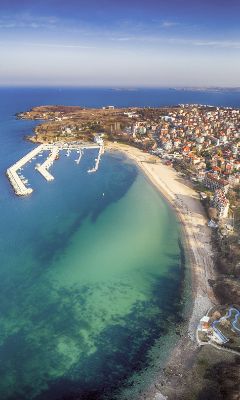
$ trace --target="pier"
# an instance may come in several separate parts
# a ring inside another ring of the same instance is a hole
[[[54,177],[50,174],[48,170],[53,163],[56,159],[58,155],[59,151],[59,149],[56,145],[51,151],[49,156],[42,165],[36,165],[35,169],[39,171],[46,180],[49,181],[54,180]]]
[[[95,160],[95,166],[87,172],[95,172],[98,170],[101,156],[104,152],[104,146],[102,138],[96,137],[96,143],[92,143],[74,142],[70,143],[60,142],[56,142],[53,144],[41,144],[24,156],[18,161],[13,165],[7,169],[6,174],[14,190],[17,195],[22,196],[30,195],[33,191],[33,189],[25,185],[26,181],[24,177],[19,175],[20,170],[29,162],[42,152],[45,151],[50,151],[49,157],[45,160],[43,164],[36,164],[35,169],[48,181],[54,180],[54,176],[50,174],[49,169],[58,156],[59,152],[62,150],[66,150],[68,156],[71,151],[79,151],[79,158],[75,160],[77,164],[79,164],[83,154],[83,149],[99,149],[98,156]]]
[[[104,152],[104,148],[102,144],[102,146],[100,145],[98,156],[95,160],[95,167],[92,167],[94,168],[88,170],[88,173],[92,173],[97,171],[99,167],[100,159],[101,161],[101,156]]]
[[[33,191],[33,189],[31,188],[26,187],[24,181],[19,177],[18,172],[22,167],[43,150],[44,146],[44,145],[41,144],[19,160],[14,165],[9,168],[8,168],[6,173],[13,188],[16,194],[20,196],[30,195]]]
[[[76,160],[74,161],[78,164],[79,164],[81,160],[83,153],[83,152],[81,149],[79,152],[79,158]]]

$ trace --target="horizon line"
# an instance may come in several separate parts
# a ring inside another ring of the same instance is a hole
[[[211,85],[213,86],[205,85],[207,86],[201,85],[169,85],[171,86],[165,85],[107,85],[87,85],[79,84],[75,85],[71,84],[44,84],[40,85],[30,84],[20,84],[0,83],[0,88],[37,88],[35,89],[47,88],[62,89],[69,88],[73,89],[74,88],[78,89],[82,88],[87,89],[108,89],[117,91],[118,90],[127,90],[150,89],[165,89],[178,90],[189,89],[204,90],[211,89],[209,90],[218,89],[231,89],[240,90],[240,86],[234,85],[233,86],[227,85]]]

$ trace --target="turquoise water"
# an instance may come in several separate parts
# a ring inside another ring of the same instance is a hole
[[[79,165],[74,162],[78,154],[73,154],[68,158],[63,153],[51,170],[56,179],[48,184],[34,169],[34,163],[42,161],[43,157],[28,165],[23,172],[28,179],[35,192],[28,198],[16,198],[5,175],[6,169],[34,146],[23,139],[25,135],[29,135],[35,123],[28,121],[16,121],[14,114],[36,105],[51,104],[98,106],[113,104],[118,105],[155,106],[188,102],[201,102],[222,105],[240,105],[239,92],[206,92],[159,90],[116,91],[108,89],[48,89],[0,88],[0,205],[1,213],[0,236],[0,400],[137,400],[140,391],[150,384],[163,364],[177,338],[176,331],[182,321],[185,302],[183,298],[185,273],[179,226],[173,212],[135,165],[119,153],[104,153],[98,173],[89,175],[86,171],[94,165],[95,151],[86,151]]]
[[[14,113],[28,107],[37,100],[27,96],[15,99],[11,91],[1,99],[0,119],[1,153],[0,166],[1,170],[0,279],[0,398],[4,400],[70,400],[137,399],[139,390],[149,383],[169,352],[172,342],[176,340],[175,329],[182,319],[183,257],[179,243],[180,237],[179,227],[173,212],[137,167],[120,153],[104,153],[98,173],[88,175],[87,170],[94,165],[95,150],[86,151],[79,165],[74,162],[77,157],[76,153],[67,158],[63,151],[59,160],[54,163],[51,172],[55,177],[54,182],[47,182],[34,170],[34,166],[41,158],[27,165],[23,172],[34,190],[33,194],[26,198],[16,198],[4,174],[5,169],[34,146],[22,139],[30,131],[34,123],[15,120]]]
[[[30,165],[23,174],[30,179],[35,191],[31,198],[21,199],[12,197],[5,206],[2,218],[2,226],[6,227],[0,246],[2,256],[0,290],[1,295],[0,342],[0,392],[3,399],[50,399],[65,395],[80,393],[81,398],[108,398],[126,382],[133,372],[147,365],[147,352],[159,337],[167,333],[169,320],[175,322],[181,293],[180,252],[178,244],[179,232],[174,216],[155,190],[135,166],[118,154],[104,154],[99,173],[92,175],[87,174],[87,169],[94,160],[94,152],[88,151],[79,167],[75,164],[73,158],[62,157],[54,166],[52,171],[56,179],[51,185],[38,177]]]
[[[0,290],[1,295],[0,342],[0,392],[3,399],[50,399],[65,395],[80,393],[81,398],[113,398],[113,393],[126,383],[133,372],[147,365],[147,352],[159,337],[167,333],[169,322],[180,318],[177,314],[181,293],[180,252],[178,244],[179,232],[174,216],[155,190],[135,166],[118,154],[104,154],[99,173],[92,175],[87,174],[87,168],[94,160],[94,152],[89,151],[79,166],[63,155],[53,168],[56,180],[51,184],[39,179],[30,165],[23,174],[30,179],[35,192],[30,199],[10,199],[2,216],[2,223],[7,229],[1,240],[0,250],[2,256]],[[11,206],[11,214],[6,210]]]

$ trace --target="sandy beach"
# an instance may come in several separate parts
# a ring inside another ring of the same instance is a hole
[[[135,161],[155,186],[173,207],[181,223],[183,234],[184,247],[191,273],[193,305],[190,319],[188,325],[188,335],[181,338],[178,344],[173,351],[167,364],[168,371],[176,371],[171,374],[171,379],[167,378],[163,376],[159,377],[159,382],[155,382],[148,392],[142,395],[141,399],[156,400],[174,398],[175,389],[180,385],[184,383],[184,372],[190,366],[194,359],[194,355],[198,350],[198,346],[196,342],[196,329],[200,319],[212,305],[217,303],[212,289],[209,284],[209,280],[214,279],[214,265],[212,256],[211,239],[211,233],[210,229],[207,225],[207,219],[198,195],[192,187],[190,183],[171,167],[166,165],[159,159],[138,149],[127,145],[116,143],[107,143],[106,148],[112,151],[120,151],[124,153],[131,159]]]

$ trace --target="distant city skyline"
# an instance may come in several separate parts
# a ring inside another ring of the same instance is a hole
[[[240,4],[239,0],[221,0],[203,1],[175,0],[171,1],[153,0],[133,0],[117,2],[110,0],[71,0],[64,2],[53,0],[34,2],[30,0],[13,1],[0,0],[0,47],[1,51],[0,74],[0,85],[73,86],[178,87],[197,86],[208,87],[218,86],[227,87],[240,87],[240,26],[239,22]]]

